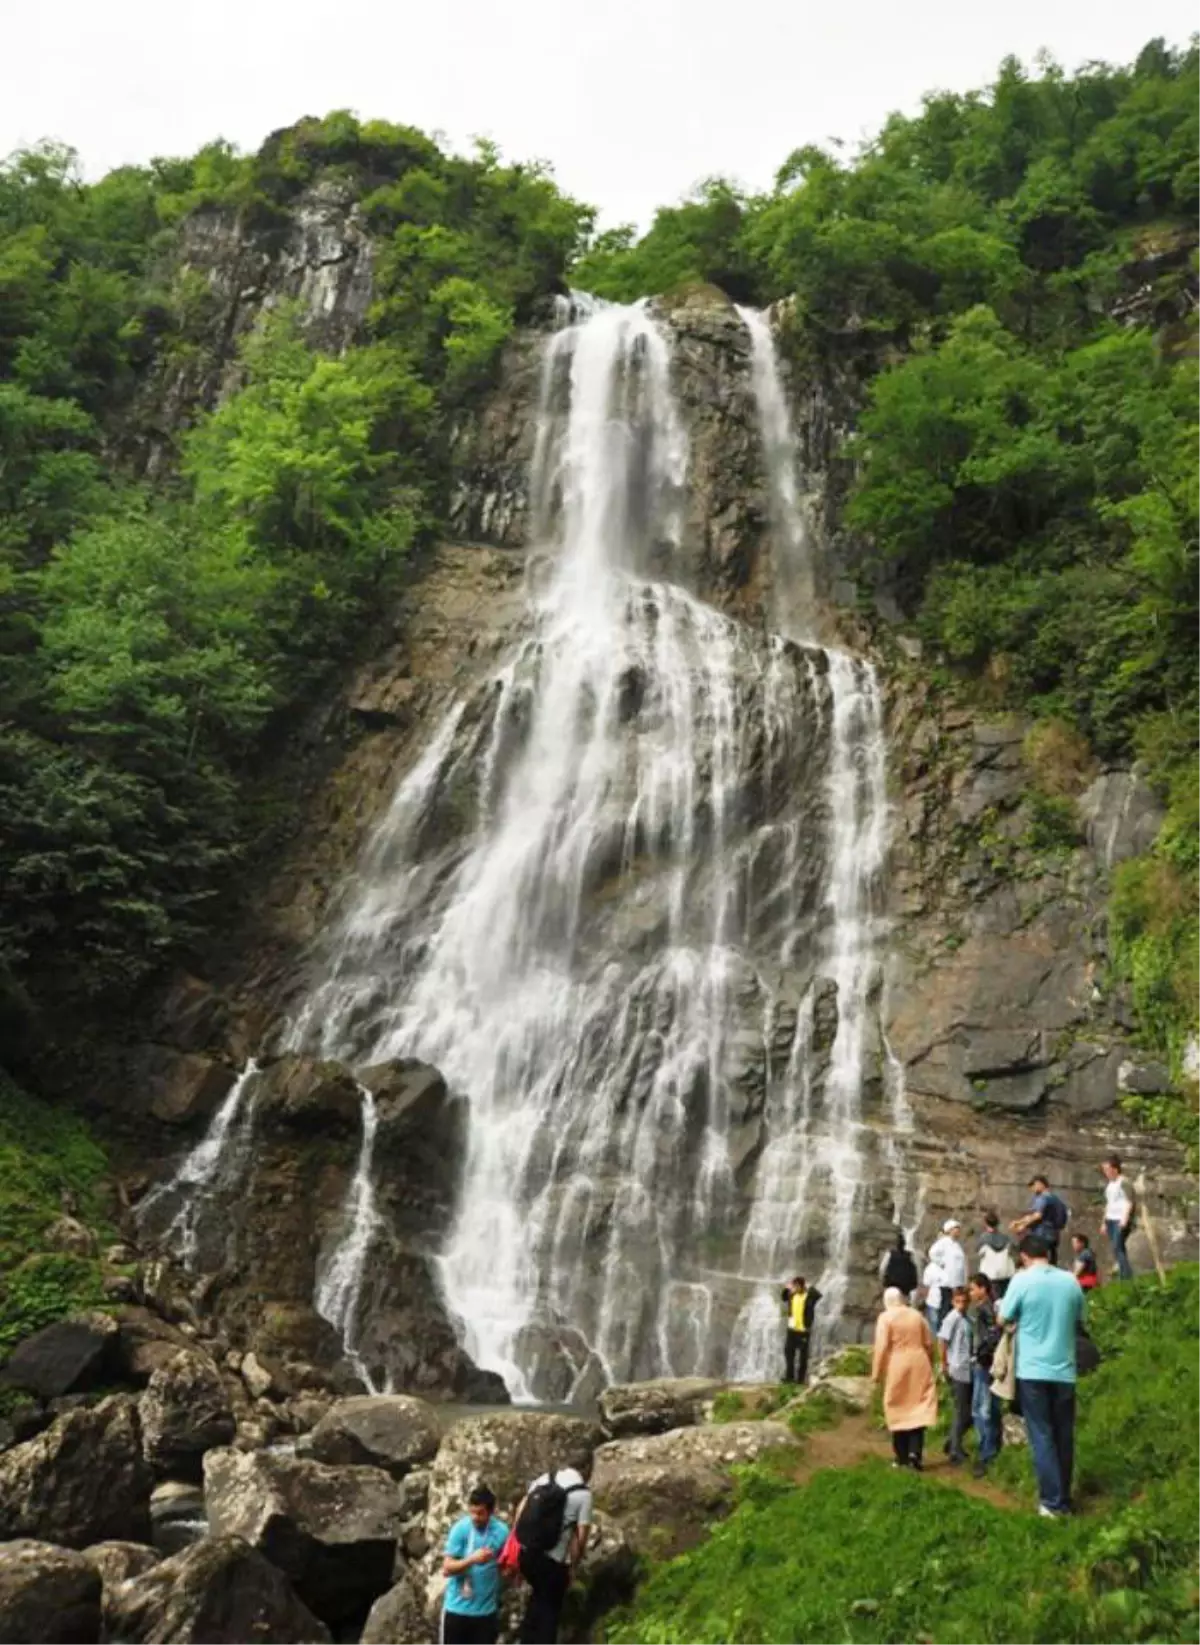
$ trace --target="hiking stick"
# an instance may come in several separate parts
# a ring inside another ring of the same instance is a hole
[[[1143,1169],[1138,1175],[1135,1184],[1139,1212],[1144,1222],[1145,1229],[1160,1283],[1166,1286],[1166,1273],[1162,1262],[1153,1222],[1145,1196],[1145,1173]]]

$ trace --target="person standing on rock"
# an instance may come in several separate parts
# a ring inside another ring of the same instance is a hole
[[[930,1260],[936,1263],[941,1271],[942,1279],[938,1309],[938,1330],[950,1311],[954,1289],[965,1286],[967,1278],[967,1267],[966,1256],[961,1243],[961,1223],[952,1216],[944,1221],[942,1235],[934,1243],[929,1252]]]
[[[570,1467],[541,1475],[531,1483],[514,1516],[514,1530],[520,1548],[519,1569],[530,1590],[519,1634],[520,1645],[555,1645],[566,1595],[572,1576],[587,1549],[594,1503],[584,1471]]]
[[[469,1494],[467,1512],[450,1528],[444,1549],[443,1574],[447,1578],[443,1612],[441,1639],[444,1645],[494,1645],[499,1637],[501,1581],[497,1560],[508,1536],[508,1525],[495,1515],[496,1496],[482,1484]]]
[[[787,1313],[785,1344],[785,1382],[805,1384],[807,1378],[814,1318],[821,1294],[815,1287],[810,1290],[804,1278],[796,1275],[783,1289],[782,1297]]]
[[[1123,1280],[1132,1279],[1133,1273],[1126,1250],[1127,1239],[1132,1227],[1135,1205],[1134,1191],[1122,1171],[1122,1162],[1118,1155],[1112,1154],[1105,1159],[1101,1168],[1106,1179],[1104,1225],[1117,1267],[1118,1277]]]
[[[1001,1321],[1016,1326],[1016,1387],[1038,1484],[1040,1515],[1057,1519],[1070,1513],[1074,1453],[1075,1395],[1077,1372],[1076,1334],[1083,1322],[1085,1294],[1072,1275],[1051,1265],[1046,1243],[1033,1234],[1026,1234],[1019,1245],[1022,1270],[1013,1280],[998,1307]]]
[[[971,1324],[967,1316],[969,1298],[966,1286],[955,1286],[951,1293],[951,1309],[940,1327],[938,1338],[941,1355],[941,1366],[952,1397],[952,1422],[945,1449],[952,1464],[960,1465],[966,1461],[964,1439],[972,1424],[972,1373],[973,1341]]]
[[[872,1367],[873,1381],[882,1387],[885,1419],[892,1436],[895,1466],[922,1470],[925,1430],[937,1421],[937,1396],[934,1372],[936,1351],[935,1340],[926,1318],[908,1303],[899,1289],[889,1286],[884,1295],[884,1310],[877,1320]]]
[[[1060,1196],[1053,1192],[1045,1175],[1037,1174],[1029,1181],[1032,1197],[1029,1209],[1025,1214],[1009,1223],[1011,1232],[1018,1236],[1030,1234],[1042,1241],[1046,1248],[1047,1261],[1057,1267],[1059,1239],[1069,1220],[1069,1209]]]
[[[997,1212],[993,1210],[984,1215],[985,1231],[980,1238],[978,1250],[979,1271],[991,1281],[993,1298],[999,1298],[1003,1296],[1009,1282],[1015,1276],[1016,1268],[1012,1253],[1012,1243],[1010,1237],[1000,1232],[1000,1220]]]
[[[913,1257],[906,1247],[903,1229],[896,1228],[894,1246],[885,1256],[881,1271],[881,1278],[884,1289],[891,1287],[898,1288],[909,1302],[919,1283],[918,1271]]]

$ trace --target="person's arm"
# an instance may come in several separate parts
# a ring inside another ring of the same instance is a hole
[[[886,1371],[889,1342],[889,1335],[886,1313],[881,1313],[878,1317],[876,1325],[872,1361],[872,1378],[877,1383],[882,1381]]]
[[[472,1555],[466,1555],[466,1550],[468,1539],[465,1532],[455,1525],[451,1530],[447,1540],[443,1562],[443,1575],[450,1576],[459,1575],[473,1566],[484,1562],[492,1557],[492,1550],[484,1548]]]
[[[1035,1225],[1041,1220],[1041,1213],[1035,1210],[1015,1219],[1009,1225],[1011,1232],[1018,1235],[1022,1234]]]
[[[573,1572],[582,1560],[588,1544],[591,1526],[592,1504],[592,1496],[590,1491],[584,1490],[579,1493],[580,1502],[578,1519],[575,1524],[568,1552],[568,1568]]]
[[[1126,1231],[1131,1223],[1135,1207],[1135,1191],[1128,1179],[1121,1178],[1126,1204],[1125,1214],[1121,1221],[1121,1230]]]

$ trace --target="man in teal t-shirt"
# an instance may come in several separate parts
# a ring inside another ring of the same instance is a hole
[[[1016,1326],[1016,1387],[1030,1445],[1039,1492],[1039,1514],[1055,1519],[1070,1513],[1075,1421],[1076,1333],[1083,1319],[1084,1293],[1071,1274],[1050,1265],[1047,1243],[1035,1235],[1026,1233],[1019,1246],[1022,1267],[998,1304],[998,1318]]]
[[[467,1513],[450,1528],[444,1549],[443,1572],[447,1578],[441,1639],[445,1645],[496,1645],[500,1623],[501,1580],[497,1560],[508,1536],[508,1526],[494,1514],[495,1496],[483,1485],[470,1492]]]

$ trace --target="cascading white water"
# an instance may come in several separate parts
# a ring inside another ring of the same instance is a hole
[[[211,1119],[205,1135],[184,1158],[172,1176],[145,1195],[135,1211],[139,1227],[153,1233],[161,1244],[176,1248],[185,1267],[190,1269],[196,1260],[199,1223],[207,1204],[221,1191],[239,1178],[248,1159],[253,1129],[253,1102],[246,1099],[260,1068],[252,1057],[245,1065]]]
[[[364,1086],[359,1086],[362,1102],[362,1129],[359,1153],[343,1210],[344,1224],[332,1255],[319,1274],[314,1303],[317,1312],[340,1333],[345,1353],[372,1394],[379,1391],[367,1366],[358,1353],[363,1280],[369,1253],[381,1223],[376,1206],[374,1175],[374,1154],[379,1115],[374,1095]]]
[[[361,1067],[408,1055],[435,1064],[471,1107],[459,1213],[441,1259],[442,1288],[472,1357],[527,1398],[547,1388],[546,1356],[568,1337],[579,1378],[698,1373],[770,1374],[779,1350],[778,1284],[802,1252],[825,1292],[824,1327],[833,1329],[845,1300],[853,1216],[863,1180],[860,1107],[878,977],[874,901],[886,841],[879,692],[870,665],[810,643],[808,555],[797,500],[793,443],[769,326],[746,315],[775,525],[774,589],[782,634],[758,635],[648,568],[678,568],[688,444],[671,393],[671,345],[646,308],[572,306],[547,342],[530,487],[531,514],[550,574],[532,582],[529,633],[492,677],[452,705],[373,833],[286,1044]],[[341,1208],[339,1241],[320,1264],[316,1308],[337,1326],[352,1359],[362,1338],[363,1280],[380,1225],[374,1198],[375,1107],[365,1092],[359,1162]]]

